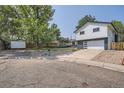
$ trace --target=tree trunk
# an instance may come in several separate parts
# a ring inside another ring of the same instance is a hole
[[[6,49],[8,49],[8,45],[7,45],[6,41],[1,38],[0,39],[3,44],[3,48]]]
[[[36,16],[38,20],[39,18],[39,8],[37,6],[36,11],[36,15],[38,16]],[[37,43],[36,41],[37,44],[37,48],[39,48],[39,37],[38,36],[36,37]],[[37,21],[37,28],[39,24],[38,23]]]

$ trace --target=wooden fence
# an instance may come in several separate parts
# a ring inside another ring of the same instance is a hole
[[[124,50],[124,42],[112,42],[111,47],[111,49],[116,50]]]

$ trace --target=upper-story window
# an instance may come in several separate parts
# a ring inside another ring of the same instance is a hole
[[[100,29],[98,26],[97,28],[93,28],[93,32],[97,32],[101,30]]]
[[[81,35],[85,34],[85,32],[83,31],[81,31],[80,34]]]

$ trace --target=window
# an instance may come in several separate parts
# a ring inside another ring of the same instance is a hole
[[[83,48],[86,49],[87,49],[87,41],[84,41],[83,44]]]
[[[97,32],[100,31],[100,28],[98,27],[96,28],[95,29],[94,27],[93,32]]]
[[[86,32],[82,31],[81,30],[80,35],[82,35]]]

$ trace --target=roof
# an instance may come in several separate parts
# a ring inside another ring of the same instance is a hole
[[[92,22],[86,22],[84,25],[88,23],[94,23],[107,24],[111,24],[114,29],[116,30],[116,29],[112,23],[110,22],[103,22],[99,21],[96,21]],[[77,32],[80,28],[79,29],[74,31],[74,33]],[[82,25],[82,27],[83,27],[83,26]]]

